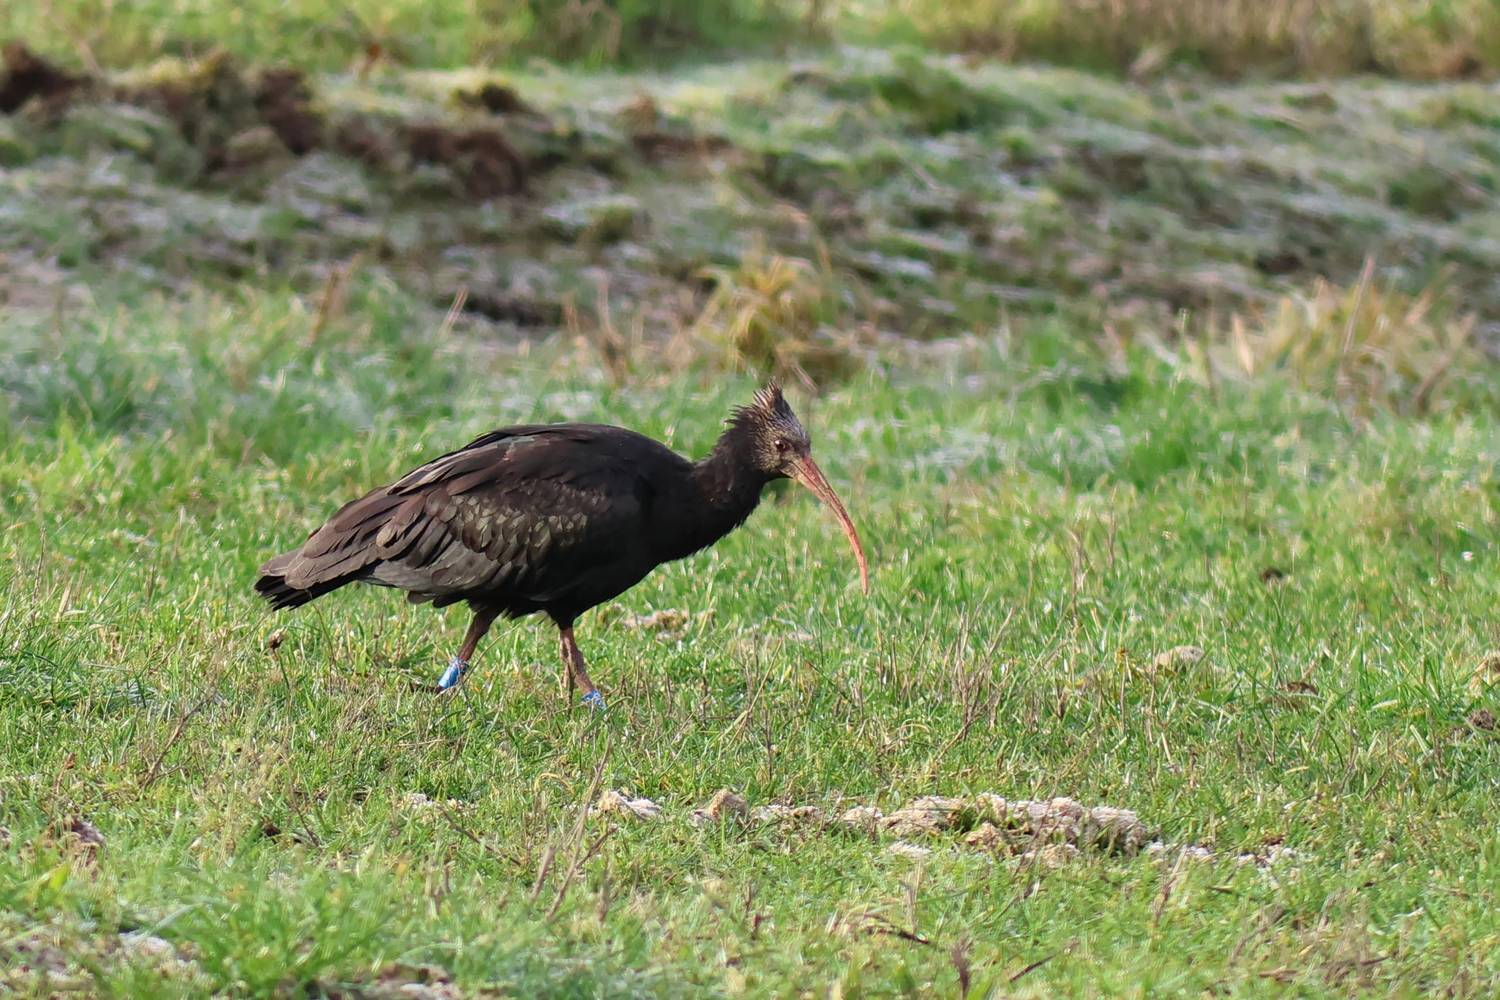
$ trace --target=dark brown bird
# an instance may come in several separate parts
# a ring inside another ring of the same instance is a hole
[[[462,678],[479,642],[496,618],[545,612],[559,628],[565,685],[581,687],[585,703],[602,708],[603,700],[588,675],[572,631],[575,620],[583,612],[622,593],[664,562],[683,558],[710,545],[747,520],[769,481],[791,477],[809,488],[832,509],[853,548],[864,589],[868,594],[868,564],[850,516],[810,455],[809,437],[774,382],[733,413],[709,457],[693,463],[648,437],[619,427],[584,424],[526,425],[497,429],[344,506],[299,548],[264,563],[255,589],[276,608],[296,607],[350,583],[359,582],[407,590],[409,601],[443,606],[464,600],[474,612],[466,637],[437,688],[450,689]]]

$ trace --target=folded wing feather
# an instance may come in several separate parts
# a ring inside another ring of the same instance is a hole
[[[586,427],[513,427],[486,435],[407,474],[403,478],[344,506],[295,553],[272,561],[291,587],[308,591],[338,579],[358,579],[411,591],[413,599],[446,603],[476,592],[503,592],[528,601],[549,601],[576,581],[583,570],[614,558],[640,525],[651,496],[643,479]]]

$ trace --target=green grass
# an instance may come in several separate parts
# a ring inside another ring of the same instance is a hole
[[[480,63],[517,64],[536,56],[581,64],[649,63],[749,45],[765,45],[797,37],[804,13],[801,4],[779,0],[723,0],[708,5],[685,1],[605,0],[599,3],[567,3],[554,0],[460,0],[435,4],[411,0],[259,0],[225,5],[217,0],[46,0],[0,9],[0,39],[21,39],[51,54],[101,65],[128,66],[166,55],[200,55],[219,47],[254,61],[282,61],[332,70],[347,69],[366,58],[372,45],[382,48],[382,58],[404,66],[449,68]]]
[[[1021,996],[1493,996],[1500,988],[1500,840],[1495,836],[1500,689],[1474,682],[1483,657],[1500,646],[1500,391],[1494,378],[1498,123],[1483,86],[1373,83],[1127,86],[1066,71],[966,64],[907,51],[848,50],[795,67],[761,59],[659,73],[519,71],[507,78],[542,115],[493,118],[460,102],[485,72],[313,75],[308,84],[327,128],[363,123],[394,144],[413,122],[502,130],[535,167],[526,193],[484,198],[464,189],[464,164],[277,152],[232,65],[194,99],[214,113],[185,129],[158,109],[97,102],[0,118],[0,938],[0,990],[22,994],[306,996],[477,995],[926,995]],[[531,620],[495,630],[458,698],[423,695],[463,635],[464,612],[410,607],[389,591],[349,590],[287,616],[268,613],[250,589],[260,561],[295,544],[344,500],[504,422],[587,419],[630,425],[700,455],[767,365],[816,374],[820,395],[795,394],[819,458],[860,524],[875,574],[866,600],[838,529],[805,493],[776,489],[746,527],[580,621],[580,642],[612,707],[596,719],[564,701],[551,626]],[[1091,851],[1055,868],[933,837],[920,860],[848,831],[687,822],[722,787],[763,803],[897,806],[925,793],[1059,796],[1135,809],[1166,847],[1134,858]],[[659,822],[578,817],[597,776],[665,807]],[[692,611],[681,637],[630,630],[622,613]],[[1190,643],[1206,651],[1198,663],[1158,669],[1157,654]],[[927,941],[859,931],[866,913]],[[1237,862],[1279,843],[1295,853],[1269,866]],[[217,144],[267,155],[216,168]],[[156,73],[203,86],[193,68]]]
[[[818,454],[854,510],[876,565],[873,596],[861,598],[840,536],[809,498],[791,493],[708,553],[662,570],[621,600],[632,611],[681,606],[700,614],[680,641],[662,641],[586,616],[579,631],[612,708],[603,720],[569,709],[559,692],[551,627],[531,621],[496,631],[456,701],[419,694],[459,639],[463,615],[408,607],[389,592],[343,592],[284,618],[264,612],[249,588],[259,560],[294,543],[340,501],[497,422],[588,417],[630,424],[696,454],[753,384],[692,369],[664,388],[614,388],[570,349],[488,353],[459,340],[421,354],[431,334],[372,291],[318,337],[297,298],[273,290],[175,303],[151,298],[65,319],[14,317],[4,336],[17,368],[0,462],[5,578],[0,623],[0,916],[9,985],[25,994],[52,988],[13,957],[56,939],[76,985],[124,996],[155,983],[151,960],[117,950],[118,932],[148,930],[192,959],[173,979],[185,993],[329,992],[397,963],[440,966],[464,989],[561,996],[709,992],[890,994],[957,989],[952,949],[965,941],[976,995],[1490,994],[1500,983],[1500,852],[1492,830],[1500,740],[1467,727],[1470,673],[1497,636],[1497,410],[1476,404],[1420,422],[1379,413],[1363,424],[1273,378],[1203,387],[1145,351],[1107,362],[1058,325],[852,383],[805,408]],[[722,786],[761,802],[896,804],[924,792],[1058,795],[1134,808],[1170,844],[1208,844],[1219,861],[1091,856],[1045,871],[941,841],[918,863],[855,835],[690,827],[682,818]],[[549,844],[572,856],[574,816],[597,766],[604,784],[652,797],[679,818],[618,826],[561,893],[561,862],[535,899],[530,889]],[[877,910],[931,943],[841,933],[837,917]],[[1196,668],[1156,676],[1137,667],[1184,642],[1208,651]],[[1229,859],[1281,837],[1297,858],[1265,870]],[[91,859],[61,832],[73,815],[94,823],[108,842]],[[451,813],[410,805],[412,793],[452,802]],[[1268,565],[1288,574],[1279,587],[1260,582]]]

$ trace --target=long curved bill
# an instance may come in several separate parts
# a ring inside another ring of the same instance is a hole
[[[845,507],[812,458],[808,456],[801,459],[792,466],[791,477],[806,487],[823,501],[832,511],[839,522],[854,552],[858,565],[863,593],[869,595],[869,574],[867,560],[855,527]]]

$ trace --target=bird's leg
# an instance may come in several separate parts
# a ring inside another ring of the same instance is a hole
[[[595,710],[603,709],[604,703],[602,695],[597,689],[587,674],[584,658],[576,643],[572,627],[568,626],[560,629],[560,644],[564,667],[567,692],[570,700],[575,686],[583,688],[582,702]]]
[[[573,669],[573,652],[576,648],[576,644],[573,639],[571,628],[560,629],[559,640],[559,646],[563,669],[563,687],[566,695],[570,701],[576,684]]]
[[[450,690],[458,684],[467,669],[480,641],[490,628],[499,612],[475,609],[474,615],[459,651],[452,659],[437,685],[439,691]]]

